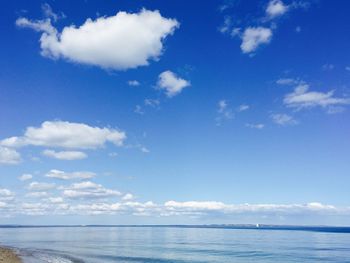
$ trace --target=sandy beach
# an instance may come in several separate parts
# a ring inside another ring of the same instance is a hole
[[[6,248],[1,248],[0,246],[0,263],[20,263],[21,261],[19,257],[17,256],[15,252],[10,249]]]

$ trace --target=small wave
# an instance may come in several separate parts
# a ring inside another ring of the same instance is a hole
[[[20,253],[24,263],[84,263],[84,261],[70,256],[58,253],[45,251],[41,251],[21,250]]]

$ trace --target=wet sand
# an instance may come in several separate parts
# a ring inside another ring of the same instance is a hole
[[[15,252],[10,249],[6,248],[1,248],[0,246],[0,263],[20,263],[22,262],[18,256],[17,256]]]

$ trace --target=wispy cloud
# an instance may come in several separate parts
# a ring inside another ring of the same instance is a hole
[[[21,181],[25,181],[30,180],[34,177],[30,174],[25,174],[21,175],[18,179]]]
[[[126,83],[130,86],[134,86],[135,87],[140,85],[140,82],[136,80],[130,80]]]
[[[50,183],[38,182],[33,182],[29,184],[28,189],[31,191],[45,191],[55,188],[55,184]]]
[[[221,125],[224,120],[229,120],[234,118],[234,114],[232,110],[229,106],[227,101],[225,100],[220,100],[217,105],[218,108],[217,109],[218,116],[216,118],[216,125],[219,126]]]
[[[291,116],[287,114],[272,114],[271,117],[272,121],[277,124],[283,126],[295,125],[298,124],[298,121],[296,120]]]
[[[83,152],[79,151],[61,151],[49,150],[45,150],[41,153],[44,155],[48,157],[60,160],[78,160],[87,158],[87,154]]]
[[[250,106],[246,104],[241,104],[237,109],[238,112],[241,112],[246,111],[250,109]]]
[[[330,106],[346,105],[350,104],[350,98],[338,97],[334,96],[335,91],[333,90],[326,92],[309,91],[310,88],[308,84],[301,84],[296,86],[293,92],[286,94],[284,98],[283,103],[288,107],[294,108],[300,110],[305,108],[320,107],[326,108]]]
[[[247,123],[246,126],[246,127],[254,129],[256,129],[260,130],[264,128],[265,126],[264,124],[260,123],[255,124],[251,123]]]
[[[45,175],[46,177],[60,179],[64,180],[81,179],[89,179],[95,177],[96,175],[95,173],[86,171],[67,172],[65,172],[60,170],[52,169]]]
[[[48,3],[43,3],[41,7],[43,13],[46,18],[50,18],[51,19],[55,22],[57,22],[57,20],[61,19],[66,17],[64,13],[62,13],[62,12],[58,14],[54,12],[52,8]]]
[[[276,80],[276,84],[281,85],[296,85],[304,83],[304,82],[298,79],[290,78],[281,78]]]
[[[63,188],[63,193],[62,193],[64,197],[74,199],[90,199],[111,197],[116,196],[120,196],[121,192],[103,187],[101,184],[99,184],[89,181],[85,181],[80,183],[75,183],[68,187]]]

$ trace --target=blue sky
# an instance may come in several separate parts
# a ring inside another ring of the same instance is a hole
[[[2,39],[0,46],[0,223],[43,224],[210,223],[255,223],[348,225],[350,212],[349,179],[350,166],[349,141],[350,74],[349,3],[342,1],[205,1],[199,5],[194,1],[88,1],[10,1],[0,12]]]

